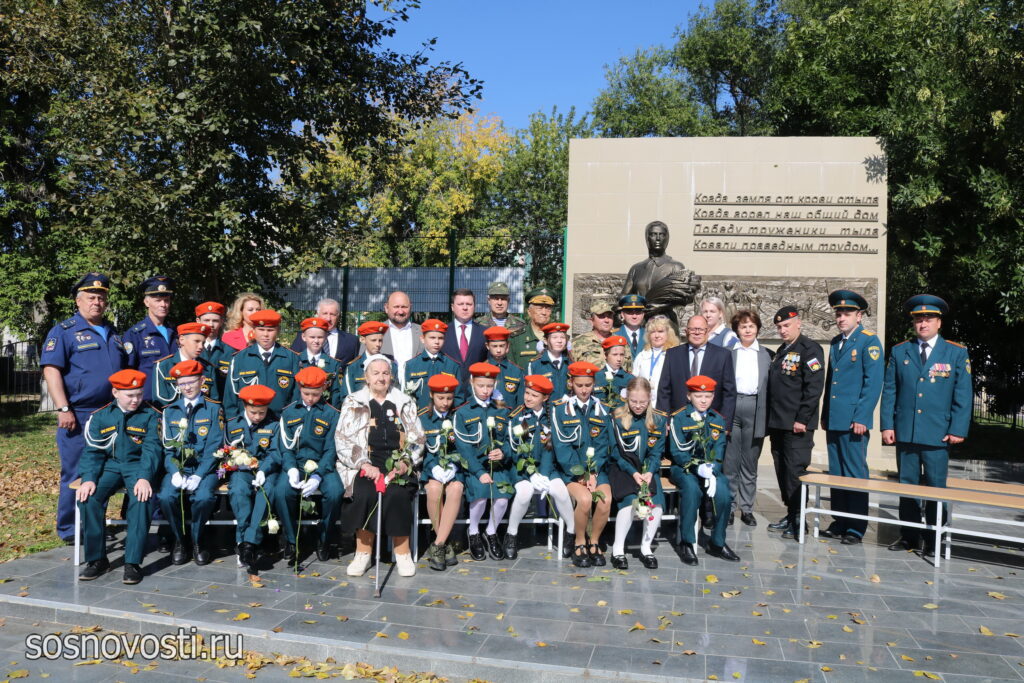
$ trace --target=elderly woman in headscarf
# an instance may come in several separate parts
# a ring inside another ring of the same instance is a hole
[[[394,386],[391,359],[376,353],[364,359],[366,385],[347,396],[342,405],[335,435],[338,464],[337,468],[351,503],[344,514],[343,533],[356,533],[356,552],[347,569],[348,576],[360,576],[370,567],[378,514],[382,515],[381,529],[393,542],[395,560],[399,576],[414,576],[416,568],[410,552],[409,537],[413,521],[412,505],[417,493],[418,469],[422,460],[425,438],[414,401]]]

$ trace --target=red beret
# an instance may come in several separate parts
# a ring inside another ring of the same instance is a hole
[[[713,392],[715,389],[717,384],[715,380],[709,377],[701,375],[697,375],[692,377],[686,381],[687,388],[691,391],[696,391]]]
[[[549,395],[553,392],[554,388],[553,384],[549,378],[543,375],[528,375],[524,378],[525,388],[534,390],[545,395]]]
[[[238,393],[239,398],[245,405],[256,406],[268,406],[274,399],[276,395],[274,391],[268,387],[257,384],[249,385],[241,389]]]
[[[170,369],[170,375],[175,378],[203,375],[204,369],[202,363],[197,360],[185,360],[177,363]]]
[[[330,332],[330,324],[324,319],[316,317],[309,317],[300,322],[300,330],[305,331],[312,328],[322,329],[326,332]]]
[[[124,369],[110,375],[108,379],[114,389],[133,389],[142,387],[146,380],[146,374],[133,369]]]
[[[480,362],[470,365],[468,371],[474,377],[496,378],[500,373],[500,368],[489,363]]]
[[[328,376],[324,370],[316,366],[308,366],[298,371],[295,375],[295,380],[300,386],[308,388],[318,388],[323,387],[326,383]]]
[[[368,321],[361,324],[358,329],[359,336],[367,336],[377,334],[383,334],[388,330],[388,325],[385,323],[377,321]]]
[[[211,301],[207,301],[202,303],[195,307],[195,313],[197,317],[210,313],[214,313],[224,317],[226,313],[226,309],[224,305],[220,303]]]
[[[198,334],[206,336],[210,333],[210,327],[204,324],[195,322],[184,323],[177,326],[177,333],[179,337],[188,334]]]
[[[250,319],[254,327],[279,327],[281,320],[281,315],[272,309],[264,309],[251,314]]]
[[[445,333],[449,326],[444,322],[437,319],[430,318],[424,321],[421,325],[421,329],[423,333],[430,332],[436,332]]]
[[[583,361],[579,361],[570,364],[568,367],[568,374],[572,377],[593,377],[601,370],[597,366],[591,363]]]
[[[560,322],[550,322],[542,328],[543,333],[546,335],[557,332],[567,333],[571,325]]]
[[[431,392],[438,393],[445,393],[454,392],[458,385],[458,380],[454,376],[443,373],[438,373],[429,378],[427,384]]]
[[[628,342],[624,337],[617,335],[611,335],[602,341],[602,348],[606,350],[618,346],[627,346]]]
[[[486,341],[507,341],[511,333],[506,327],[500,326],[493,326],[486,329],[483,333]]]

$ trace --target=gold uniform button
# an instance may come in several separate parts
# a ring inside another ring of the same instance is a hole
[[[918,396],[919,397],[923,397],[923,393],[919,393]]]
[[[922,411],[923,410],[919,409],[917,411],[918,414],[922,413]]]

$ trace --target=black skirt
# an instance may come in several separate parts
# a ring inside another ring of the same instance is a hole
[[[350,535],[363,528],[372,533],[377,533],[377,514],[382,511],[383,516],[381,526],[382,533],[390,537],[409,536],[412,532],[413,514],[412,505],[417,492],[417,487],[415,483],[405,485],[389,484],[382,495],[380,510],[377,509],[378,497],[373,480],[358,475],[353,486],[352,502],[343,509],[343,533]],[[413,479],[412,474],[406,478]]]

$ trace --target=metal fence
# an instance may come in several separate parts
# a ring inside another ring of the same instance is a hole
[[[0,415],[22,415],[52,408],[43,388],[41,369],[39,365],[39,345],[35,342],[17,342],[11,341],[5,343],[0,351]]]
[[[990,407],[990,403],[984,391],[975,393],[973,404],[973,420],[1008,425],[1011,429],[1015,429],[1020,425],[1024,425],[1024,412],[1019,412],[1015,414],[1006,414],[993,412]]]

